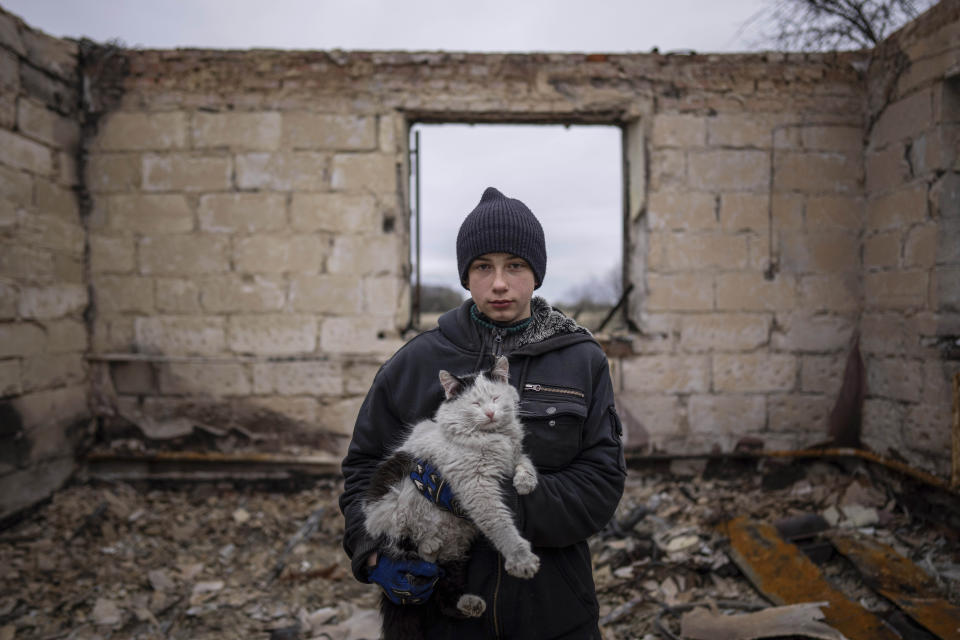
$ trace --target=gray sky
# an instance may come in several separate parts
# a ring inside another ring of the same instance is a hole
[[[631,52],[687,50],[724,52],[749,49],[758,36],[739,33],[741,26],[771,0],[674,0],[668,3],[637,0],[471,0],[165,0],[0,0],[0,5],[51,35],[121,41],[129,47],[160,48],[398,49],[403,50]],[[576,286],[604,276],[619,261],[621,250],[621,174],[620,131],[612,127],[570,127],[433,125],[422,128],[421,197],[423,216],[423,281],[458,288],[454,243],[460,221],[477,203],[485,186],[495,186],[507,195],[523,200],[543,223],[548,245],[547,276],[539,293],[555,302]]]

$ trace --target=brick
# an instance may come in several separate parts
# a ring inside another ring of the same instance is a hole
[[[712,363],[713,387],[714,391],[745,392],[791,391],[796,385],[798,364],[795,356],[782,354],[754,353],[748,354],[741,353],[737,354],[714,354]]]
[[[889,103],[880,115],[873,127],[870,137],[870,143],[873,148],[882,147],[892,142],[905,140],[912,137],[929,126],[933,118],[933,102],[930,90],[926,89],[915,93],[899,100]]]
[[[78,147],[80,136],[80,127],[79,122],[64,117],[31,100],[22,97],[17,100],[17,118],[18,130],[25,135],[43,144],[74,153]]]
[[[17,205],[26,206],[32,205],[33,191],[33,177],[26,173],[10,168],[4,166],[0,163],[0,193],[2,193],[3,197]]]
[[[710,194],[682,191],[658,191],[650,194],[647,207],[648,227],[655,230],[695,231],[716,229],[717,225],[717,198]]]
[[[15,319],[17,314],[17,309],[19,305],[19,287],[2,282],[0,282],[0,320]]]
[[[68,153],[64,151],[58,151],[56,154],[56,164],[58,168],[57,179],[59,184],[73,188],[80,184],[77,157],[75,153]]]
[[[16,169],[23,169],[35,174],[50,176],[53,171],[53,161],[50,149],[21,135],[0,128],[0,163]]]
[[[768,196],[742,193],[723,194],[720,199],[719,215],[721,227],[724,231],[731,232],[751,231],[764,232],[769,228],[770,220],[772,213]]]
[[[0,243],[0,275],[20,282],[33,284],[52,281],[54,272],[54,266],[53,257],[50,251],[19,244],[10,244]]]
[[[157,390],[156,376],[153,364],[148,362],[138,362],[110,362],[110,372],[114,387],[119,394],[151,395],[156,394]]]
[[[309,152],[292,152],[288,153],[249,153],[235,156],[237,187],[241,189],[260,189],[280,191],[325,191],[329,189],[330,181],[329,156],[323,153]]]
[[[170,278],[156,278],[156,284],[155,303],[158,311],[165,313],[183,313],[188,314],[201,312],[200,297],[200,285],[192,279]]]
[[[203,279],[201,283],[200,300],[202,308],[206,311],[217,313],[248,311],[246,312],[281,311],[286,303],[286,283],[282,278],[261,276],[242,276],[235,273]]]
[[[138,245],[138,251],[140,271],[145,274],[181,275],[224,272],[229,270],[229,242],[227,238],[206,234],[188,236],[159,236],[142,238]]]
[[[282,117],[279,112],[237,112],[215,113],[196,112],[193,117],[192,135],[194,148],[216,148],[221,147],[236,150],[247,150],[270,151],[280,148]]]
[[[799,288],[799,301],[797,306],[808,311],[828,311],[837,312],[856,311],[860,308],[862,297],[858,273],[844,274],[809,275],[800,277]]]
[[[766,422],[766,402],[764,396],[752,395],[705,395],[695,394],[690,397],[688,410],[690,434],[728,434],[738,440],[742,435],[763,430]]]
[[[692,188],[713,191],[724,191],[759,190],[768,188],[770,165],[768,152],[747,150],[735,151],[718,151],[690,152],[688,156],[689,170],[688,183]]]
[[[736,351],[753,349],[769,342],[770,316],[763,314],[744,314],[718,313],[703,315],[692,315],[684,317],[681,321],[681,329],[680,346],[687,351],[717,350],[722,351]]]
[[[649,311],[690,311],[711,310],[714,306],[714,293],[713,282],[702,274],[682,274],[664,275],[652,273],[647,273],[648,292],[645,301],[645,309]]]
[[[142,182],[141,175],[141,169],[142,161],[139,155],[127,153],[104,153],[91,153],[87,158],[85,166],[86,186],[94,193],[128,192],[139,189]]]
[[[784,271],[795,273],[831,273],[860,270],[860,250],[857,235],[834,232],[812,232],[805,234],[788,234],[782,239],[781,254],[781,265]]]
[[[376,198],[369,194],[319,193],[295,193],[293,197],[291,208],[291,226],[298,231],[325,231],[341,233],[370,233],[382,231],[382,217],[378,208]]]
[[[925,185],[914,185],[902,188],[882,196],[867,201],[865,230],[870,231],[876,231],[897,228],[903,228],[915,223],[924,221],[928,218],[927,197]]]
[[[0,360],[0,398],[13,395],[19,395],[22,391],[20,372],[20,361],[16,359]]]
[[[276,393],[283,395],[341,395],[344,391],[344,381],[341,363],[325,360],[282,362],[256,363],[253,368],[254,392],[260,394]]]
[[[150,279],[139,276],[114,276],[102,275],[96,279],[94,288],[97,311],[109,314],[127,312],[151,313],[154,309],[154,296],[153,283]]]
[[[927,299],[929,276],[926,271],[912,270],[908,271],[892,271],[867,273],[864,278],[865,303],[868,308],[908,309],[915,308],[923,308]]]
[[[46,338],[43,329],[32,323],[19,322],[11,323],[0,323],[0,357],[27,356],[42,353],[45,347]]]
[[[264,411],[269,413],[268,419],[274,419],[277,414],[286,418],[298,421],[307,425],[313,426],[317,424],[319,404],[318,400],[313,397],[254,396],[243,400],[244,404],[259,407]]]
[[[651,268],[675,271],[725,269],[743,269],[748,266],[749,256],[746,236],[717,233],[675,233],[662,235],[663,244],[663,263],[651,262]],[[655,239],[651,236],[651,248]]]
[[[128,273],[134,270],[136,265],[135,252],[135,245],[132,238],[125,236],[109,236],[92,233],[89,235],[90,267],[92,273]]]
[[[358,277],[349,275],[328,275],[296,275],[291,282],[291,304],[293,309],[297,311],[343,315],[359,315],[363,308],[362,280]],[[394,305],[390,305],[390,310],[393,311]]]
[[[67,220],[56,214],[50,215],[32,214],[21,217],[18,241],[38,249],[48,249],[58,254],[67,254],[80,258],[84,252],[84,231],[79,223],[79,219]]]
[[[800,391],[807,393],[819,393],[834,397],[838,394],[842,384],[842,377],[846,362],[846,355],[838,355],[825,356],[817,355],[805,355],[800,358]]]
[[[344,436],[351,436],[363,398],[330,399],[324,402],[318,416],[321,428],[327,432]]]
[[[774,228],[783,231],[798,231],[804,229],[804,208],[805,202],[803,196],[796,194],[773,194],[771,203]]]
[[[685,151],[677,150],[657,150],[650,153],[650,172],[649,187],[651,191],[658,191],[671,188],[683,188],[687,186],[687,155]]]
[[[282,236],[270,235],[260,235],[235,239],[233,255],[235,270],[248,273],[276,274],[281,273],[315,273],[319,272],[327,251],[327,241],[321,237],[314,235]]]
[[[873,451],[900,451],[904,446],[903,431],[906,409],[903,404],[885,399],[867,397],[864,403],[862,435],[863,443]]]
[[[854,193],[859,191],[863,172],[859,154],[853,154],[817,152],[785,152],[777,154],[775,161],[774,190],[799,191],[813,193]]]
[[[198,215],[201,230],[222,233],[252,233],[281,230],[286,224],[286,198],[283,194],[269,193],[224,193],[202,195],[199,202]]]
[[[404,118],[385,114],[380,114],[378,118],[379,146],[379,150],[386,153],[399,153],[404,151],[405,145],[401,145],[399,142],[405,139],[407,126]]]
[[[232,363],[169,363],[160,367],[159,386],[162,394],[208,394],[214,396],[225,396],[248,395],[252,387],[248,370],[244,365]]]
[[[181,153],[168,153],[160,155],[147,154],[142,157],[142,186],[145,191],[184,191],[188,192],[207,191],[223,191],[231,188],[231,164],[229,156],[200,156]]]
[[[225,319],[220,317],[172,316],[137,317],[134,321],[134,334],[137,350],[144,353],[172,355],[220,355],[226,350]]]
[[[352,317],[336,317],[323,320],[321,330],[321,350],[328,353],[377,354],[390,354],[402,345],[402,341],[396,338],[396,329],[390,319],[370,316]]]
[[[77,101],[77,82],[73,79],[68,81],[59,77],[55,77],[32,65],[23,64],[20,69],[21,93],[36,99],[44,103],[55,110],[66,113],[72,112],[76,109]]]
[[[397,236],[379,234],[374,236],[338,236],[334,238],[333,248],[327,263],[327,270],[334,274],[346,274],[365,275],[381,273],[398,273],[403,261]]]
[[[800,128],[803,146],[808,150],[827,151],[840,151],[860,154],[864,148],[864,133],[860,127],[837,125],[828,125],[824,126],[808,126]]]
[[[809,199],[806,206],[806,220],[809,230],[819,230],[831,228],[836,228],[859,232],[863,224],[864,214],[864,202],[861,198],[853,196],[814,196]]]
[[[88,303],[88,294],[85,286],[73,284],[60,284],[41,287],[22,287],[19,304],[19,313],[22,318],[45,319],[59,318],[71,314],[82,312]]]
[[[19,91],[20,80],[19,79],[19,60],[17,56],[6,50],[0,48],[0,89],[4,89],[2,93],[7,94],[14,102]],[[2,40],[2,35],[0,35],[0,40]]]
[[[927,460],[926,464],[939,463],[939,468],[930,468],[931,471],[944,477],[950,473],[949,457],[943,454],[952,448],[951,434],[941,426],[949,423],[951,419],[950,410],[947,403],[938,404],[922,403],[923,404],[907,406],[905,415],[904,430],[909,436],[904,448],[922,453]],[[923,468],[923,465],[916,465],[917,468]]]
[[[310,353],[317,347],[317,322],[314,316],[285,314],[265,314],[259,315],[230,316],[228,338],[230,348],[233,352],[267,355],[276,355]]]
[[[687,393],[708,391],[710,386],[710,356],[691,356],[653,355],[624,359],[622,367],[624,391],[644,393],[658,392],[671,393]]]
[[[960,310],[960,267],[954,266],[944,266],[937,269],[934,276],[934,281],[936,289],[931,296],[933,300],[937,302],[941,311],[956,311]]]
[[[812,433],[825,433],[828,419],[832,406],[830,398],[822,395],[798,394],[772,395],[767,397],[768,422],[770,431],[780,432],[795,433],[806,438]]]
[[[184,149],[187,145],[188,115],[184,112],[138,113],[114,112],[105,116],[101,121],[93,148],[106,151],[138,151]]]
[[[774,280],[768,280],[759,272],[734,272],[716,274],[716,307],[720,310],[744,311],[790,310],[797,305],[797,291],[795,279],[788,274],[778,274]]]
[[[362,150],[373,150],[377,148],[376,121],[373,117],[366,116],[312,113],[306,112],[285,112],[283,116],[283,144],[285,148],[334,150],[339,151]]]
[[[868,358],[866,362],[867,384],[868,393],[871,397],[910,402],[920,402],[921,394],[923,375],[922,365],[919,361],[909,360],[902,358]]]
[[[105,196],[104,201],[106,205],[109,229],[147,234],[176,234],[192,231],[194,227],[193,213],[185,197],[180,194],[127,194]]]
[[[14,129],[16,122],[16,98],[14,93],[9,93],[6,91],[0,91],[0,128],[5,129]]]
[[[625,444],[630,447],[648,445],[652,448],[660,448],[664,442],[684,432],[686,425],[686,411],[676,395],[623,394],[617,398],[617,407],[625,432]]]
[[[40,31],[27,28],[20,31],[27,51],[27,56],[31,63],[51,73],[67,80],[73,80],[77,69],[78,46],[75,42],[54,37]]]
[[[911,178],[909,166],[906,161],[903,146],[896,144],[881,151],[873,152],[867,152],[864,162],[865,170],[866,190],[868,194],[873,194],[899,187],[905,183]]]
[[[82,321],[71,319],[63,319],[61,320],[44,322],[44,327],[46,331],[46,340],[45,349],[47,353],[82,352],[87,351],[87,340],[86,326]]]
[[[846,348],[853,330],[853,323],[848,317],[812,313],[808,311],[797,311],[777,315],[771,338],[771,347],[778,351],[827,353]]]
[[[85,284],[86,280],[82,255],[69,255],[61,253],[54,253],[52,257],[53,261],[53,281],[68,284],[80,285]]]
[[[21,56],[26,56],[26,49],[17,24],[12,14],[0,14],[0,43]]]
[[[335,155],[332,162],[331,177],[331,185],[334,190],[371,192],[380,194],[393,195],[397,192],[398,165],[395,157],[391,155],[367,153],[357,154],[339,154]]]
[[[651,136],[651,140],[654,147],[701,147],[706,145],[707,127],[707,120],[699,116],[683,114],[658,114],[654,116]]]
[[[79,352],[72,353],[45,354],[24,358],[21,367],[21,378],[24,393],[83,383],[87,380],[87,367],[83,354]]]
[[[83,384],[26,394],[16,399],[14,405],[20,411],[25,429],[35,442],[31,454],[31,460],[42,459],[53,454],[66,455],[74,454],[73,447],[66,443],[66,431],[64,427],[85,419],[89,419],[87,387]]]
[[[368,314],[392,317],[398,317],[405,314],[401,311],[404,307],[409,298],[409,290],[401,276],[397,275],[373,276],[363,278],[363,311]],[[405,312],[409,314],[409,309]]]
[[[899,230],[881,232],[864,239],[863,244],[863,266],[869,268],[896,267],[900,265],[902,235]]]
[[[64,188],[52,182],[38,178],[35,182],[35,205],[41,213],[56,215],[79,226],[80,222],[79,205],[77,195],[72,189]]]
[[[861,319],[861,349],[864,354],[891,354],[902,355],[906,353],[908,348],[906,331],[902,314],[885,312],[865,312]],[[917,336],[911,336],[915,341]]]
[[[743,114],[722,114],[708,119],[708,145],[715,147],[728,147],[769,149],[773,142],[773,133],[775,124],[774,119],[757,114],[747,113]]]
[[[110,318],[99,318],[94,321],[91,343],[91,350],[95,353],[126,352],[136,351],[140,348],[135,338],[135,322],[133,316],[123,316]]]

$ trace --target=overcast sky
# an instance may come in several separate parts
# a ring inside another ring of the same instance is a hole
[[[636,0],[471,0],[29,0],[0,0],[0,6],[24,18],[31,25],[55,36],[86,37],[99,41],[118,39],[128,47],[162,48],[397,49],[404,50],[635,52],[687,50],[725,52],[751,49],[758,37],[741,27],[773,0],[673,0],[669,2]],[[477,203],[485,186],[495,186],[507,195],[523,200],[543,223],[548,245],[547,277],[539,293],[554,301],[591,279],[601,279],[619,260],[621,249],[621,163],[619,130],[612,127],[543,127],[438,125],[422,127],[421,196],[423,215],[423,281],[457,287],[454,241],[461,220]]]

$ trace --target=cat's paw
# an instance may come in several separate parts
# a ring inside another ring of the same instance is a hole
[[[518,467],[513,478],[513,483],[519,495],[526,495],[532,492],[536,487],[538,483],[537,475],[522,467]]]
[[[528,579],[533,577],[539,569],[540,565],[540,560],[533,552],[527,549],[519,551],[506,560],[505,564],[505,568],[508,574],[519,578]]]
[[[479,596],[471,594],[464,594],[458,599],[457,608],[462,614],[468,617],[478,617],[482,615],[486,608],[485,601]]]
[[[422,540],[418,546],[418,553],[420,557],[429,562],[435,562],[438,554],[442,546],[441,540],[433,538]]]

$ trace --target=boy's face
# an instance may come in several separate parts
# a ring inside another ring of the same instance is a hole
[[[499,322],[509,323],[524,319],[531,315],[531,300],[535,285],[534,273],[527,262],[523,259],[507,253],[487,253],[473,260],[468,269],[468,287],[474,302],[482,313],[492,320]]]

